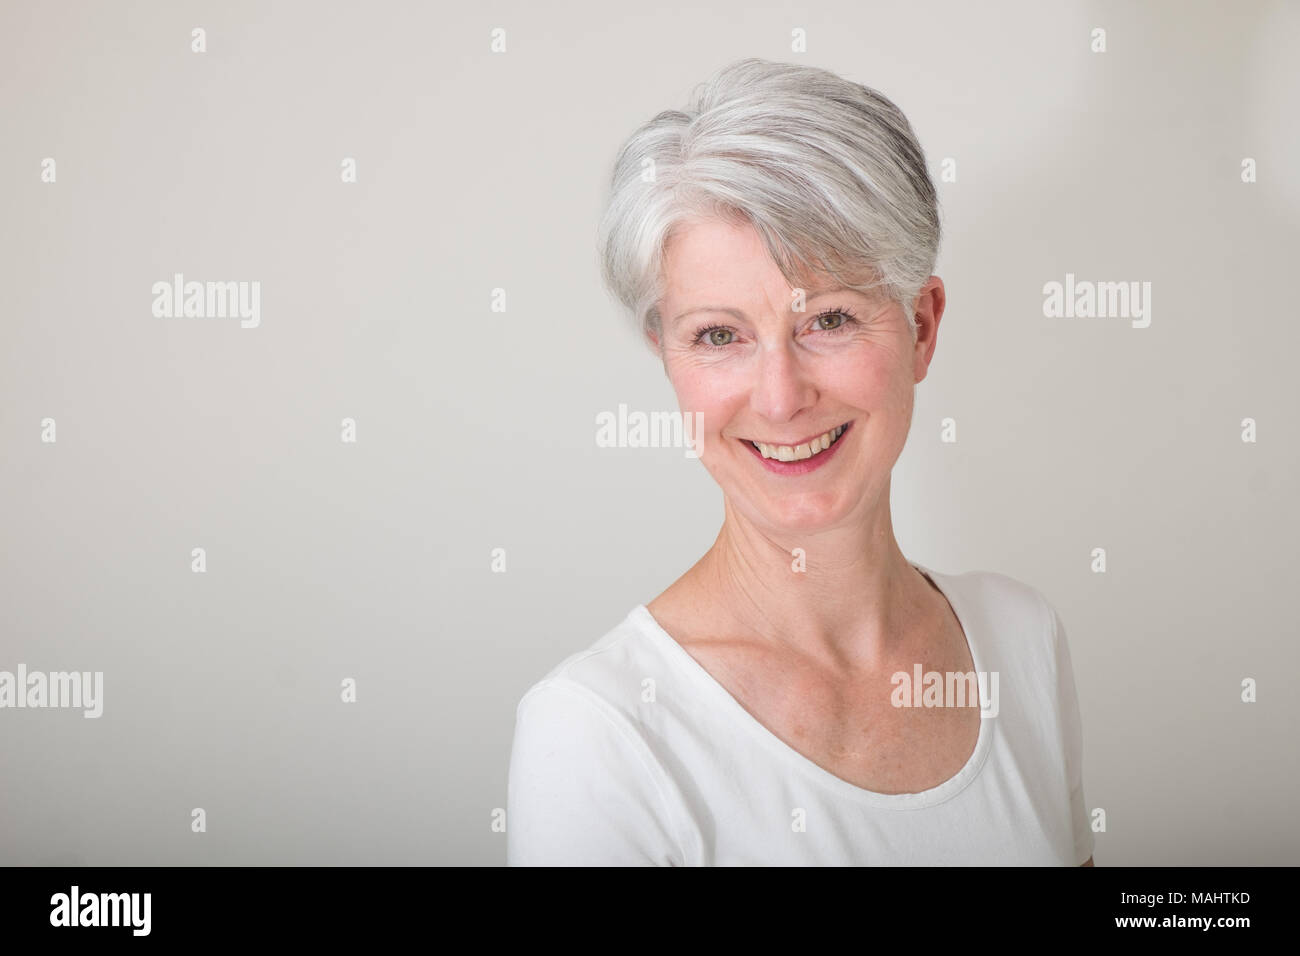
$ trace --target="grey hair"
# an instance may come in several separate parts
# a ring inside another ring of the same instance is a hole
[[[686,109],[662,111],[631,134],[617,155],[597,242],[602,279],[646,333],[662,331],[663,252],[675,229],[689,222],[710,219],[754,226],[782,274],[796,288],[807,288],[815,274],[824,271],[843,286],[871,294],[877,289],[902,307],[915,341],[917,331],[913,313],[920,290],[934,270],[941,233],[937,195],[920,146],[902,110],[880,93],[820,68],[748,58],[729,64],[696,88]]]

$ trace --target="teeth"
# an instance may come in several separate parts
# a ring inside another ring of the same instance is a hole
[[[840,425],[807,443],[794,446],[773,445],[760,442],[752,442],[758,449],[764,458],[779,460],[784,462],[805,460],[827,449],[844,431],[845,425]]]

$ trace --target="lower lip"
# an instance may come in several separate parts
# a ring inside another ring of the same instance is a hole
[[[844,443],[853,426],[851,421],[837,440],[827,449],[807,459],[787,462],[763,457],[756,447],[747,440],[741,440],[743,444],[765,468],[774,473],[786,476],[793,476],[809,473],[825,465]]]

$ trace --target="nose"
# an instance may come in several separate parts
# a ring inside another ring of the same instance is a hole
[[[770,342],[761,349],[756,359],[755,379],[751,393],[751,408],[771,422],[782,423],[790,421],[802,410],[813,405],[816,401],[817,391],[808,371],[800,362],[794,342]]]

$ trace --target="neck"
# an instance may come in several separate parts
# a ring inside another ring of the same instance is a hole
[[[728,624],[759,639],[836,667],[849,666],[870,669],[887,666],[908,630],[907,625],[924,613],[924,597],[930,586],[905,558],[894,539],[887,490],[882,501],[866,519],[815,533],[782,533],[756,526],[726,503],[724,523],[712,547],[693,569],[708,600]]]

